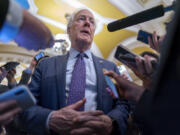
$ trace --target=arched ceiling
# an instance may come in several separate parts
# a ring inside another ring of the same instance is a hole
[[[63,28],[65,27],[61,27],[52,23],[50,24],[47,20],[51,20],[55,21],[62,24],[62,25],[66,25],[67,21],[65,17],[65,14],[70,14],[78,8],[83,7],[87,7],[93,11],[95,13],[96,19],[98,23],[98,30],[96,31],[94,43],[96,45],[99,50],[100,54],[105,58],[107,58],[114,47],[119,43],[124,40],[128,37],[135,36],[136,33],[128,30],[124,30],[115,32],[112,33],[108,32],[106,27],[108,22],[111,22],[108,20],[112,20],[120,18],[127,16],[126,15],[116,7],[109,2],[105,0],[78,0],[80,1],[74,0],[34,0],[34,4],[36,5],[38,10],[37,10],[36,14],[47,18],[48,19],[44,20],[45,24],[50,28],[53,33],[53,34],[57,34],[62,33],[60,34],[65,34],[66,29]]]
[[[171,4],[173,0],[27,0],[29,7],[29,12],[30,12],[44,22],[46,26],[50,29],[54,36],[61,35],[62,37],[66,37],[66,27],[67,21],[65,15],[70,14],[74,11],[79,8],[89,8],[94,14],[97,21],[97,28],[92,48],[93,52],[97,55],[108,59],[113,61],[113,54],[117,45],[121,43],[131,49],[136,53],[140,53],[146,50],[153,51],[148,47],[143,44],[136,41],[136,38],[138,30],[141,29],[151,32],[156,30],[159,35],[165,34],[165,26],[162,24],[168,20],[170,15],[168,14],[161,18],[131,27],[121,30],[114,32],[108,32],[107,28],[107,24],[117,19],[120,19],[152,7],[157,5],[162,4],[166,6]],[[27,63],[30,63],[31,59],[35,52],[31,52],[23,51],[25,54],[21,54],[22,51],[21,48],[10,46],[4,46],[0,45],[1,46],[0,57],[0,61],[6,61],[13,60],[18,61],[26,64],[20,67],[23,68],[27,67]],[[19,80],[20,75],[19,73],[16,79]],[[132,77],[136,82],[136,77]],[[116,61],[116,64],[121,64]]]
[[[74,11],[79,8],[87,8],[91,10],[94,14],[97,21],[97,28],[95,36],[93,45],[95,46],[97,55],[101,56],[105,58],[108,58],[113,49],[120,43],[128,38],[136,36],[138,29],[144,29],[151,32],[154,30],[158,31],[160,34],[164,34],[164,28],[162,24],[166,19],[161,18],[157,21],[151,22],[146,23],[125,29],[114,32],[108,32],[107,28],[107,24],[117,19],[123,18],[131,14],[133,14],[154,6],[161,4],[166,5],[164,6],[168,5],[172,2],[169,0],[132,0],[130,1],[124,0],[72,0],[27,0],[30,6],[29,11],[42,20],[50,29],[54,35],[59,34],[66,34],[66,28],[67,20],[65,16],[66,14],[70,14]]]

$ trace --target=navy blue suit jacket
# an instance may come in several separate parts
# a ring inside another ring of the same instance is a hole
[[[60,109],[66,106],[65,102],[66,68],[67,63],[68,55],[64,55],[62,56],[58,56],[45,59],[41,61],[35,70],[34,74],[33,74],[31,83],[30,83],[29,87],[33,94],[36,98],[38,102],[38,106],[34,106],[23,112],[20,118],[21,122],[23,122],[23,127],[24,125],[25,130],[33,134],[43,135],[46,134],[47,129],[46,128],[46,121],[48,116],[51,111]],[[111,62],[105,60],[92,55],[94,63],[97,76],[97,110],[101,110],[113,119],[117,121],[117,134],[124,134],[126,127],[126,122],[128,118],[129,108],[126,102],[118,102],[120,101],[115,102],[110,95],[106,92],[105,88],[106,86],[102,69],[104,68],[108,70],[112,70],[118,73],[118,70],[115,64]]]

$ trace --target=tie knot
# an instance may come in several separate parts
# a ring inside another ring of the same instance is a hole
[[[80,53],[76,56],[79,58],[82,58],[86,56],[86,54],[84,53]]]

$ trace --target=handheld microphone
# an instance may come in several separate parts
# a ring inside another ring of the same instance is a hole
[[[150,9],[143,11],[127,17],[122,19],[120,19],[111,23],[110,23],[107,25],[108,31],[112,32],[117,30],[121,29],[134,25],[148,21],[159,17],[163,16],[165,13],[163,5],[159,5],[159,6],[154,7]]]

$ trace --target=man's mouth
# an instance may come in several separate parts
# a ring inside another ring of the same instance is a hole
[[[86,30],[82,30],[79,32],[84,33],[90,35],[90,32]]]

